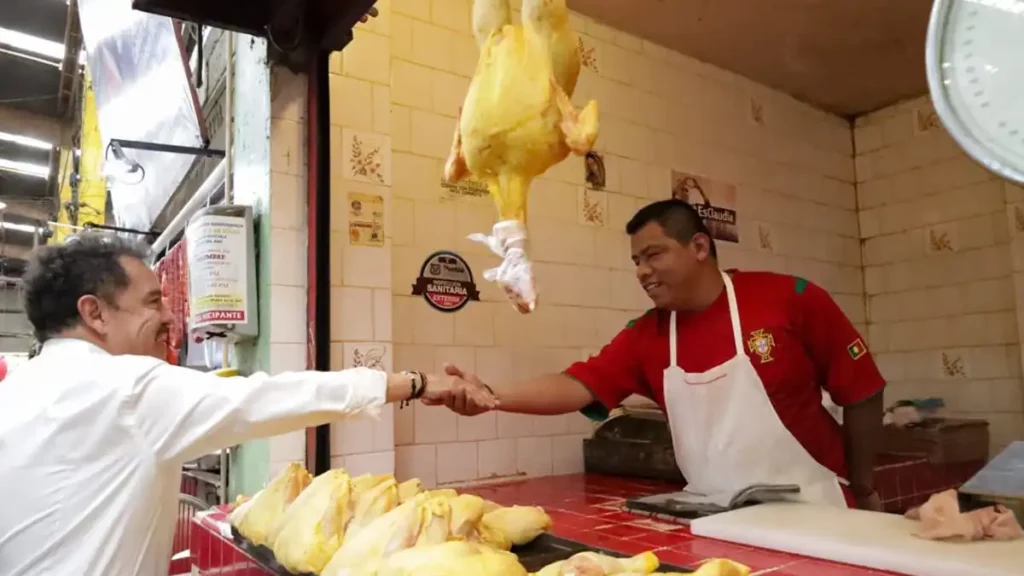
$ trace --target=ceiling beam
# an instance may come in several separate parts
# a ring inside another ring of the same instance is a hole
[[[44,222],[55,219],[56,205],[55,200],[50,198],[32,199],[20,198],[12,196],[0,196],[0,201],[7,205],[3,215],[14,215],[37,221]]]
[[[26,245],[22,244],[15,244],[8,241],[3,244],[0,248],[0,258],[6,257],[7,258],[26,260],[29,256],[33,248],[30,244]],[[27,234],[23,235],[27,237],[31,237]]]
[[[0,106],[0,131],[33,138],[59,145],[61,143],[62,129],[61,121],[51,117],[23,111],[7,106]]]

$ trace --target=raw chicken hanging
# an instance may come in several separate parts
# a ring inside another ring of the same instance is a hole
[[[565,0],[522,0],[522,25],[512,25],[509,0],[473,0],[473,32],[480,48],[480,58],[457,122],[451,152],[445,167],[445,180],[454,183],[468,177],[486,183],[499,211],[499,221],[493,228],[492,235],[472,234],[470,239],[486,244],[504,260],[499,267],[485,271],[485,279],[499,283],[521,313],[535,310],[537,298],[531,263],[526,255],[526,222],[528,191],[532,181],[573,152],[581,156],[592,150],[598,134],[598,105],[592,100],[579,112],[570,104],[580,70],[579,42],[570,25],[569,13]]]

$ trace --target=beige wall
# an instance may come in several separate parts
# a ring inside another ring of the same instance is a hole
[[[270,272],[270,323],[271,327],[269,367],[273,373],[306,369],[306,308],[307,272],[306,249],[308,241],[306,190],[306,77],[292,74],[282,67],[274,66],[270,73],[271,91],[270,193],[268,217],[271,231]],[[269,439],[269,473],[271,478],[290,462],[305,459],[305,436],[303,432],[294,432]]]
[[[889,385],[887,400],[936,396],[946,398],[949,414],[985,418],[991,422],[992,446],[996,450],[1024,436],[1020,340],[1018,334],[1020,299],[1024,218],[1020,218],[1024,190],[999,180],[963,154],[937,121],[928,98],[920,98],[857,119],[855,131],[856,166],[870,343]]]
[[[640,205],[669,196],[671,169],[684,170],[737,185],[741,244],[720,247],[725,265],[800,274],[828,288],[856,323],[865,320],[849,124],[775,92],[583,18],[574,19],[592,65],[583,71],[575,100],[598,98],[602,108],[600,151],[606,155],[608,184],[605,192],[582,192],[582,162],[576,157],[553,169],[532,188],[529,226],[542,297],[537,313],[520,317],[494,286],[482,281],[482,271],[498,261],[483,248],[464,240],[470,232],[488,232],[496,219],[490,199],[457,196],[440,187],[442,166],[449,149],[455,117],[476,62],[477,50],[470,32],[469,0],[395,0],[377,2],[382,16],[358,29],[353,42],[332,64],[333,175],[335,212],[333,320],[337,367],[353,365],[356,349],[375,348],[385,353],[384,367],[438,371],[446,360],[478,373],[489,382],[511,381],[561,369],[595,351],[649,305],[633,277],[623,225]],[[363,470],[390,471],[434,485],[488,478],[566,473],[582,471],[581,441],[593,428],[582,416],[533,417],[494,413],[466,419],[440,409],[418,407],[393,410],[393,436],[388,435],[389,416],[379,422],[354,420],[335,425],[336,463]],[[425,256],[436,249],[454,249],[470,261],[483,297],[456,314],[440,314],[409,292]],[[371,192],[386,198],[388,242],[382,249],[349,246],[345,208],[348,192]],[[359,173],[352,146],[357,138],[363,151],[377,150],[378,177]],[[584,202],[595,205],[601,217],[591,224],[582,216]]]
[[[587,60],[574,101],[599,100],[603,133],[597,147],[606,156],[607,190],[583,194],[583,162],[573,157],[533,184],[528,225],[541,293],[541,307],[531,316],[520,316],[481,274],[498,260],[464,236],[491,230],[496,213],[489,199],[456,195],[440,185],[457,112],[475,66],[477,49],[470,33],[470,0],[379,0],[380,17],[358,27],[352,44],[332,59],[332,364],[336,368],[367,364],[388,369],[438,370],[449,361],[492,382],[507,382],[557,370],[594,352],[648,305],[633,276],[624,224],[639,206],[670,195],[671,170],[686,171],[736,185],[740,244],[719,244],[724,266],[778,271],[802,276],[825,287],[869,340],[891,385],[886,400],[942,394],[956,413],[990,417],[996,446],[1022,435],[1020,361],[1013,269],[1024,270],[1024,245],[1017,251],[1006,207],[1024,223],[1024,192],[1000,183],[960,154],[939,128],[915,129],[917,101],[859,119],[856,131],[857,158],[849,123],[772,90],[584,18],[574,17]],[[577,472],[582,469],[581,441],[593,428],[582,416],[534,417],[497,413],[467,419],[438,408],[387,409],[380,420],[354,419],[334,424],[334,463],[357,472],[391,472],[437,486],[481,479]],[[483,297],[455,314],[440,314],[409,292],[426,255],[438,249],[455,250],[470,261]],[[385,203],[385,247],[352,246],[347,235],[349,193],[379,195]],[[929,233],[949,239],[951,248],[932,248]],[[601,214],[596,223],[583,217],[584,204]],[[967,375],[946,375],[942,359]]]

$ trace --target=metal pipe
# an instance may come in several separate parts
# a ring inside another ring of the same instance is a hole
[[[210,157],[221,158],[225,157],[225,151],[199,147],[180,146],[160,143],[121,139],[111,139],[108,145],[110,147],[115,145],[119,146],[123,149],[128,149],[178,154],[205,157]]]
[[[329,52],[319,52],[311,59],[307,82],[307,172],[308,228],[307,301],[308,345],[307,369],[323,371],[330,369],[330,268],[331,264],[330,243],[330,123]],[[306,446],[307,468],[317,474],[330,470],[330,424],[307,429]]]
[[[225,183],[226,165],[226,160],[221,160],[188,201],[151,246],[149,254],[156,256],[169,246],[171,240],[184,229],[188,220],[197,210],[205,205],[210,197]]]

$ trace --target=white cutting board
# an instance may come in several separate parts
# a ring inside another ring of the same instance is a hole
[[[939,542],[920,539],[911,534],[917,523],[898,515],[786,502],[763,504],[694,520],[690,523],[693,534],[758,547],[915,576],[1024,576],[1024,540],[1009,542],[988,541],[965,543]]]

